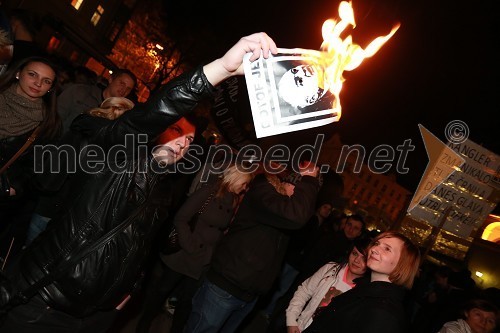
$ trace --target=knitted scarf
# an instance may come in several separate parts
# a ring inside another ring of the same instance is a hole
[[[44,113],[43,100],[40,98],[34,101],[20,95],[16,92],[17,84],[14,84],[0,94],[0,139],[22,135],[32,130],[39,125],[44,118]]]

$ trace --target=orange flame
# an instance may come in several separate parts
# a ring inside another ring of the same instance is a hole
[[[344,79],[342,76],[344,70],[350,71],[358,67],[364,59],[373,56],[394,34],[399,29],[400,24],[395,25],[388,35],[377,37],[364,49],[359,45],[353,43],[351,34],[344,39],[339,36],[349,25],[354,29],[356,25],[353,10],[351,2],[342,1],[339,6],[339,12],[340,22],[332,19],[325,21],[322,27],[323,42],[321,46],[322,55],[317,65],[321,68],[318,72],[323,73],[324,77],[320,76],[319,81],[320,86],[325,86],[335,97],[333,108],[337,110],[339,118],[341,109],[339,96]]]

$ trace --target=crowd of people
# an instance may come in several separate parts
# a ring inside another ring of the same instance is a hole
[[[56,63],[44,55],[32,54],[10,60],[0,75],[0,219],[0,332],[107,332],[130,300],[140,299],[136,333],[147,333],[169,297],[175,296],[177,300],[170,333],[237,332],[252,315],[260,314],[268,321],[267,330],[272,333],[328,332],[445,333],[457,332],[488,333],[498,331],[498,289],[481,290],[476,288],[467,270],[453,271],[445,266],[434,269],[425,266],[419,250],[407,237],[397,231],[369,232],[361,215],[333,216],[331,198],[318,197],[321,184],[318,167],[305,159],[293,168],[283,169],[269,162],[255,163],[230,159],[222,170],[200,184],[193,173],[184,173],[178,167],[207,122],[196,116],[197,106],[214,97],[217,85],[230,77],[243,74],[243,56],[251,52],[250,62],[279,52],[274,42],[266,33],[255,33],[242,38],[221,57],[207,64],[194,67],[162,87],[144,103],[137,103],[133,96],[137,80],[131,70],[117,69],[103,87],[88,73],[88,81],[68,82]],[[162,253],[162,242],[166,242],[168,226],[175,226],[180,247],[175,253]],[[37,152],[40,146],[67,147],[79,158],[73,161],[70,154],[57,154],[58,161]],[[19,15],[12,18],[19,38],[28,39],[30,30],[19,23]]]

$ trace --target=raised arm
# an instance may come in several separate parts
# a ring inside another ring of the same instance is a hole
[[[246,53],[252,52],[251,61],[256,60],[262,53],[264,57],[269,58],[269,52],[277,53],[277,49],[273,40],[266,34],[262,32],[253,34],[242,38],[221,57],[204,66],[200,66],[192,71],[185,73],[171,81],[159,89],[155,95],[151,96],[145,104],[137,106],[134,110],[126,113],[115,121],[112,125],[102,128],[97,141],[110,145],[120,143],[126,134],[148,134],[149,138],[153,138],[162,132],[171,124],[175,122],[185,114],[193,111],[200,101],[214,96],[215,92],[214,86],[232,76],[243,74],[243,58]]]
[[[277,54],[277,48],[275,43],[264,31],[247,36],[243,37],[228,51],[224,55],[224,56],[204,66],[203,70],[209,82],[214,86],[232,76],[239,75],[243,75],[243,56],[247,53],[252,53],[250,60],[251,61],[258,59],[261,55],[265,58],[269,57],[270,53]]]

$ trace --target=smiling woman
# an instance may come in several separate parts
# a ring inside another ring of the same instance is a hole
[[[304,333],[319,332],[329,332],[333,326],[336,333],[359,332],[369,332],[402,333],[409,332],[408,320],[409,316],[404,310],[403,301],[405,297],[405,289],[411,289],[420,263],[420,254],[418,249],[406,236],[394,231],[389,231],[381,234],[374,239],[368,251],[367,266],[371,271],[370,283],[359,284],[355,288],[336,297],[332,301],[324,311],[318,315]]]

